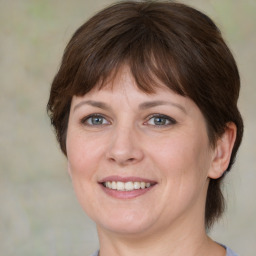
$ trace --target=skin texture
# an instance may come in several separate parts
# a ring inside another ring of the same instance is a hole
[[[101,256],[108,255],[135,255],[142,252],[148,255],[196,255],[225,255],[225,250],[207,237],[204,226],[204,210],[209,178],[217,178],[222,175],[228,163],[235,136],[235,127],[232,123],[227,126],[227,130],[223,136],[217,143],[216,149],[209,144],[204,116],[193,101],[189,99],[176,94],[166,87],[157,88],[155,94],[146,94],[138,89],[127,67],[123,67],[119,72],[116,78],[99,91],[95,89],[82,97],[73,96],[67,134],[67,153],[69,170],[78,199],[84,210],[95,222],[99,233]],[[155,185],[141,195],[129,198],[118,198],[123,192],[113,196],[106,192],[101,182],[111,176],[117,176],[122,178],[133,177],[138,180],[147,179],[153,181]],[[96,118],[90,118],[92,114],[97,114]],[[164,115],[159,118],[159,114]]]

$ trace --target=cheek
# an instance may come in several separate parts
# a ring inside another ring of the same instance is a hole
[[[210,156],[207,145],[201,140],[199,144],[197,139],[183,140],[178,138],[165,143],[161,150],[157,151],[152,156],[158,168],[161,172],[161,178],[165,188],[162,194],[161,200],[163,201],[162,205],[166,205],[167,212],[173,212],[179,214],[180,211],[186,211],[189,207],[193,207],[198,200],[204,200],[207,190],[207,175],[210,164]]]
[[[95,145],[92,140],[86,140],[79,132],[70,130],[67,136],[67,154],[69,171],[77,198],[85,212],[91,217],[93,217],[93,214],[91,214],[91,206],[95,204],[94,199],[96,196],[95,185],[97,185],[97,179],[96,177],[99,164],[99,149]]]
[[[77,132],[72,130],[68,132],[67,139],[67,155],[69,166],[70,171],[72,178],[76,175],[87,177],[91,176],[92,175],[96,165],[98,163],[96,160],[97,156],[99,153],[99,148],[98,148],[94,146],[93,151],[92,148],[92,144],[93,144],[92,140],[87,140]],[[95,146],[95,141],[94,144]]]
[[[184,183],[188,184],[194,181],[199,184],[202,179],[202,183],[206,179],[208,170],[210,166],[210,160],[211,158],[208,143],[207,136],[200,136],[199,139],[197,135],[191,136],[181,134],[177,134],[170,138],[166,138],[162,141],[156,141],[152,144],[147,146],[152,149],[150,151],[150,156],[153,161],[162,172],[168,181],[175,184],[180,183],[180,184]]]

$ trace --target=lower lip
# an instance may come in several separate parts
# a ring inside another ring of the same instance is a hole
[[[104,187],[101,183],[101,186],[104,192],[108,195],[114,198],[119,199],[132,199],[140,196],[150,191],[155,185],[149,187],[144,189],[140,189],[129,191],[120,191],[111,189]]]

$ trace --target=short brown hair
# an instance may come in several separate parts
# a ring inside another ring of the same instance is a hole
[[[237,106],[240,87],[240,80],[236,63],[219,30],[210,18],[204,14],[183,4],[170,2],[149,2],[124,1],[113,5],[103,10],[91,18],[76,31],[65,50],[60,68],[53,81],[47,108],[63,153],[66,154],[66,136],[71,100],[74,95],[82,96],[98,85],[100,89],[109,77],[117,73],[122,64],[128,64],[138,86],[145,93],[153,93],[155,88],[159,85],[159,81],[180,95],[191,98],[201,110],[206,120],[210,144],[214,146],[217,140],[224,132],[228,122],[236,123],[237,135],[230,162],[227,171],[231,168],[241,141],[243,132],[243,122]],[[205,214],[205,222],[207,229],[220,217],[224,209],[224,201],[221,189],[222,177],[218,179],[211,179],[208,190]]]

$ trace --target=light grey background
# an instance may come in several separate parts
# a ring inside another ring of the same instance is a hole
[[[66,160],[61,154],[51,129],[45,110],[51,82],[58,68],[65,45],[75,30],[89,17],[99,9],[114,1],[86,0],[69,0],[65,1],[57,0],[0,0],[0,121],[0,255],[13,256],[56,255],[69,256],[88,255],[97,248],[97,237],[94,225],[86,216],[78,204],[66,169]],[[212,233],[213,238],[231,247],[241,255],[250,256],[255,255],[256,247],[256,206],[255,202],[256,188],[256,125],[255,116],[256,98],[254,77],[256,62],[256,0],[211,0],[207,1],[199,0],[184,0],[184,2],[204,11],[214,19],[221,29],[238,63],[242,81],[242,88],[239,104],[245,123],[245,134],[235,167],[225,181],[225,192],[228,202],[228,209],[224,217],[215,227]]]

